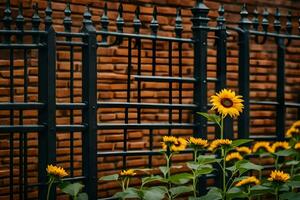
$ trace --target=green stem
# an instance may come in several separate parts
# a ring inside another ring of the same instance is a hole
[[[280,170],[278,168],[278,163],[279,157],[277,155],[275,161],[275,166],[276,170]]]
[[[50,194],[51,189],[55,179],[52,177],[50,177],[48,188],[47,194],[47,198],[45,199],[49,200]]]
[[[195,149],[194,152],[194,162],[198,161],[197,160],[198,150]]]
[[[197,198],[197,190],[196,192],[197,188],[197,177],[193,169],[192,173],[193,171],[193,189],[194,197]]]
[[[223,187],[223,199],[226,199],[226,159],[225,161],[226,154],[224,149],[222,147],[221,154],[221,155],[223,159],[223,165],[222,169],[223,181],[222,179]]]
[[[221,118],[220,130],[221,134],[220,132],[220,138],[223,139],[224,137],[224,118],[222,115]]]
[[[279,191],[278,185],[275,189],[275,194],[276,200],[279,200],[279,193],[278,195]]]
[[[124,193],[125,189],[125,184],[126,178],[121,181],[122,183],[122,190]]]

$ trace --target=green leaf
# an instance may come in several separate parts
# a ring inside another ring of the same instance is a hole
[[[300,193],[290,192],[286,193],[284,193],[279,196],[281,200],[300,200]]]
[[[252,139],[237,139],[239,140],[234,140],[231,145],[231,147],[235,148],[236,147],[240,146],[253,141]]]
[[[80,191],[81,191],[84,187],[85,186],[79,183],[73,183],[66,186],[67,187],[62,188],[62,192],[69,195],[73,197],[76,197]]]
[[[300,188],[300,181],[292,181],[294,180],[290,181],[286,183],[288,186],[296,188]]]
[[[206,195],[199,198],[199,200],[221,200],[222,198],[222,191],[218,188],[213,187],[213,188],[210,189]]]
[[[288,150],[282,150],[275,153],[274,154],[274,155],[283,157],[287,157],[293,155],[294,153],[294,151],[290,149],[286,149]]]
[[[143,191],[143,199],[146,200],[160,200],[164,198],[166,193],[167,193],[167,189],[165,187],[159,186],[158,187],[154,187],[148,188],[147,189]]]
[[[201,115],[207,119],[209,121],[214,122],[218,124],[220,124],[221,119],[220,116],[219,116],[215,114],[210,114],[201,112],[197,112],[197,114]]]
[[[227,191],[226,196],[226,197],[230,199],[230,198],[234,198],[239,197],[237,198],[247,197],[247,194],[243,193],[243,192],[240,188],[236,187],[233,187]]]
[[[160,166],[159,168],[162,173],[164,176],[165,177],[166,176],[168,172],[168,168],[163,166]]]
[[[214,169],[211,167],[205,167],[201,168],[197,170],[196,171],[196,176],[198,176],[206,174],[210,174]]]
[[[256,185],[250,188],[250,190],[251,196],[257,196],[261,195],[266,194],[272,191],[272,188],[270,187],[265,186],[261,185]]]
[[[252,170],[261,171],[264,167],[260,165],[255,164],[249,161],[245,162],[247,163],[243,163],[236,167],[240,170],[241,170],[243,169],[249,171],[247,170]]]
[[[77,199],[78,200],[88,200],[88,196],[87,193],[79,193]]]
[[[221,159],[218,159],[214,156],[216,155],[199,155],[197,159],[197,163],[199,164],[206,165],[204,164],[209,164],[216,163],[221,161]]]
[[[177,186],[179,187],[174,187],[170,189],[171,194],[173,198],[177,197],[179,195],[193,191],[193,190],[192,186]]]
[[[118,180],[119,176],[118,174],[111,174],[113,175],[109,175],[101,177],[99,180],[108,181],[114,181]]]
[[[124,199],[129,198],[134,198],[141,199],[140,191],[138,189],[130,187],[131,188],[127,188],[125,191],[116,193],[113,197]]]
[[[154,176],[153,176],[142,178],[142,184],[145,185],[151,182],[158,181],[163,182],[167,182],[167,180],[162,177],[158,175]]]
[[[298,165],[300,162],[300,161],[292,160],[290,161],[289,161],[285,163],[287,166]]]
[[[178,185],[180,184],[184,184],[188,183],[192,178],[193,180],[193,175],[189,173],[179,173],[181,174],[176,174],[169,177],[169,181],[173,183]]]

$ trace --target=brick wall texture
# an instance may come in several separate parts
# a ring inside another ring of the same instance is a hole
[[[141,33],[150,34],[149,24],[152,18],[153,5],[158,5],[159,36],[175,36],[174,30],[176,7],[182,7],[183,28],[183,38],[191,38],[191,14],[190,10],[195,4],[195,0],[124,0],[124,8],[125,32],[133,32],[132,22],[136,5],[140,5],[141,11],[140,19],[143,23]],[[128,43],[126,39],[121,45],[98,49],[97,61],[98,65],[97,95],[98,101],[118,102],[127,100]],[[276,101],[276,44],[271,38],[264,45],[259,45],[252,42],[250,55],[251,73],[250,93],[251,99]],[[210,8],[209,16],[211,19],[210,26],[216,26],[215,20],[218,15],[218,6],[223,3],[226,11],[225,16],[228,26],[236,26],[240,18],[239,12],[243,3],[247,3],[250,14],[256,6],[261,13],[264,7],[268,7],[270,14],[270,23],[272,24],[276,7],[280,8],[282,16],[287,15],[288,10],[293,11],[293,32],[298,35],[298,20],[296,16],[300,16],[300,2],[295,0],[246,0],[242,1],[226,0],[206,0],[205,4]],[[98,150],[107,152],[112,151],[122,151],[126,140],[128,150],[140,150],[149,149],[149,135],[153,134],[154,149],[159,149],[161,137],[168,134],[168,130],[155,129],[151,134],[149,130],[128,130],[128,137],[124,138],[124,130],[108,130],[98,131]],[[14,143],[10,142],[9,134],[0,135],[0,199],[7,199],[9,195],[9,178],[10,174],[9,165],[11,161],[9,148],[13,144],[14,166],[13,170],[14,180],[14,193],[19,192],[20,134],[16,133],[13,137]],[[57,133],[57,164],[70,170],[71,146],[70,138],[73,137],[74,176],[81,176],[82,156],[82,148],[81,134],[76,132],[72,134],[68,133]],[[285,89],[286,101],[291,102],[299,102],[300,82],[300,41],[293,41],[287,49],[286,62],[286,85]],[[57,50],[56,97],[57,103],[71,102],[70,97],[70,88],[72,84],[70,80],[70,48],[57,45]],[[251,135],[274,135],[276,111],[274,106],[251,105]],[[72,18],[73,22],[72,31],[79,32],[82,25],[82,18],[86,3],[90,4],[96,29],[100,29],[100,17],[103,12],[104,0],[71,0]],[[238,55],[237,34],[233,31],[228,31],[228,55],[227,59],[228,67],[227,81],[228,87],[237,90]],[[142,102],[153,103],[169,103],[169,83],[142,82]],[[36,184],[38,175],[37,168],[38,163],[37,154],[37,133],[26,133],[28,184]],[[24,68],[23,51],[17,49],[14,53],[14,102],[24,102]],[[0,50],[0,102],[10,102],[10,93],[9,50]],[[28,102],[37,102],[38,81],[37,51],[27,51],[28,77]],[[37,111],[12,112],[0,110],[0,125],[10,124],[10,115],[14,115],[14,124],[37,124]],[[74,47],[74,79],[73,86],[74,102],[81,102],[82,86],[81,79],[82,75],[81,48]],[[118,156],[98,157],[98,176],[119,172],[123,165],[122,157]],[[124,108],[98,108],[98,123],[124,123],[126,113]],[[158,42],[157,46],[156,75],[168,76],[168,42]],[[168,109],[141,109],[141,121],[149,123],[154,122],[166,122],[170,121]],[[142,42],[142,75],[151,75],[152,65],[152,45],[150,40]],[[65,0],[55,0],[52,2],[54,27],[58,32],[64,29],[62,22],[64,16],[63,12],[66,5]],[[183,77],[193,77],[193,49],[191,45],[183,44]],[[74,116],[71,120],[72,110],[57,110],[57,124],[81,124],[81,110],[73,110]],[[216,50],[214,44],[214,35],[212,32],[209,36],[208,51],[208,77],[216,77]],[[109,30],[116,30],[115,21],[117,16],[118,0],[108,0],[108,16],[111,21],[109,26]],[[119,189],[117,183],[107,183],[99,182],[99,197],[110,196]],[[148,156],[129,156],[127,160],[127,167],[134,168],[148,166]],[[193,103],[193,84],[184,83],[183,88],[183,96],[182,103]],[[23,0],[24,14],[27,21],[26,28],[32,28],[29,22],[32,15],[31,5],[37,1]],[[173,57],[172,76],[179,76],[177,44],[173,44]],[[297,117],[298,109],[287,108],[286,118],[288,127]],[[131,87],[130,98],[131,102],[137,102],[137,81],[130,77]],[[178,83],[172,83],[172,103],[179,103],[179,87]],[[137,49],[132,49],[132,75],[137,73]],[[188,137],[193,133],[189,130],[173,129],[172,135]],[[137,123],[137,109],[128,109],[129,123]],[[37,187],[28,187],[28,197],[34,199],[37,194]],[[183,122],[191,122],[192,116],[189,111],[182,111]],[[40,16],[44,16],[44,10],[47,4],[45,0],[39,0]],[[153,156],[152,161],[153,167],[162,164],[161,156]],[[171,122],[179,122],[179,110],[174,109]],[[208,86],[208,95],[215,93],[215,85],[211,82]],[[13,16],[17,15],[17,0],[12,0]],[[191,155],[174,157],[178,162],[189,159]],[[209,138],[214,139],[214,127],[209,127]],[[282,25],[284,26],[287,20],[283,16]],[[4,0],[2,0],[0,6],[4,8]],[[13,195],[15,199],[19,199],[18,195]]]

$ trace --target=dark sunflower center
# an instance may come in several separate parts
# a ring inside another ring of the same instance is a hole
[[[221,103],[224,107],[229,108],[233,106],[233,101],[231,99],[227,98],[223,98],[222,100],[221,98]]]

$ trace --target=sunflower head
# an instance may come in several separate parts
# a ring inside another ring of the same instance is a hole
[[[133,169],[129,169],[127,170],[123,170],[120,172],[120,176],[123,177],[131,177],[136,175],[135,171]]]
[[[217,140],[212,141],[208,149],[208,150],[213,151],[221,147],[226,147],[231,145],[232,144],[232,140],[226,139],[215,139]]]
[[[168,149],[173,152],[177,152],[185,150],[187,145],[187,141],[183,138],[178,138],[171,136],[164,136],[163,138],[162,147],[164,151],[167,151]]]
[[[236,161],[244,159],[243,158],[239,152],[232,152],[234,153],[230,153],[226,156],[225,161],[227,162],[232,161]]]
[[[271,147],[273,153],[274,152],[275,152],[279,150],[290,149],[290,147],[289,143],[284,141],[285,142],[277,142],[273,143]]]
[[[188,142],[191,148],[192,147],[194,149],[203,149],[208,146],[208,141],[204,139],[191,137],[188,140]]]
[[[239,147],[235,147],[237,148],[235,150],[241,154],[243,155],[247,155],[252,153],[252,151],[249,147],[243,146]]]
[[[255,153],[259,151],[265,152],[269,152],[272,153],[273,151],[270,145],[270,142],[256,142],[253,147],[253,150],[252,148],[253,153]]]
[[[290,127],[286,133],[286,136],[287,138],[298,137],[300,136],[300,129],[295,127],[296,126],[292,126],[291,129]]]
[[[293,127],[299,129],[300,129],[300,120],[299,120],[295,122],[294,122],[292,126]]]
[[[300,150],[300,142],[299,142],[295,144],[294,149],[296,150]]]
[[[227,89],[224,89],[220,91],[221,92],[214,94],[216,95],[211,96],[210,102],[212,103],[212,107],[211,110],[215,110],[224,117],[228,115],[232,116],[230,117],[235,117],[239,116],[243,109],[243,103],[242,96],[238,95],[235,94],[235,92]]]
[[[282,172],[284,171],[275,170],[273,171],[272,171],[269,178],[268,179],[269,181],[279,183],[283,183],[287,182],[290,178],[290,175],[287,173]]]
[[[68,176],[68,174],[62,167],[54,166],[51,164],[52,165],[48,165],[46,170],[48,174],[48,175],[53,176],[57,178],[62,178],[66,176]]]
[[[183,138],[178,138],[176,143],[170,146],[170,150],[173,152],[177,152],[185,150],[187,146],[187,141]]]
[[[259,185],[260,183],[260,181],[254,176],[250,176],[252,177],[248,177],[238,182],[237,182],[235,186],[238,187],[250,185]]]

